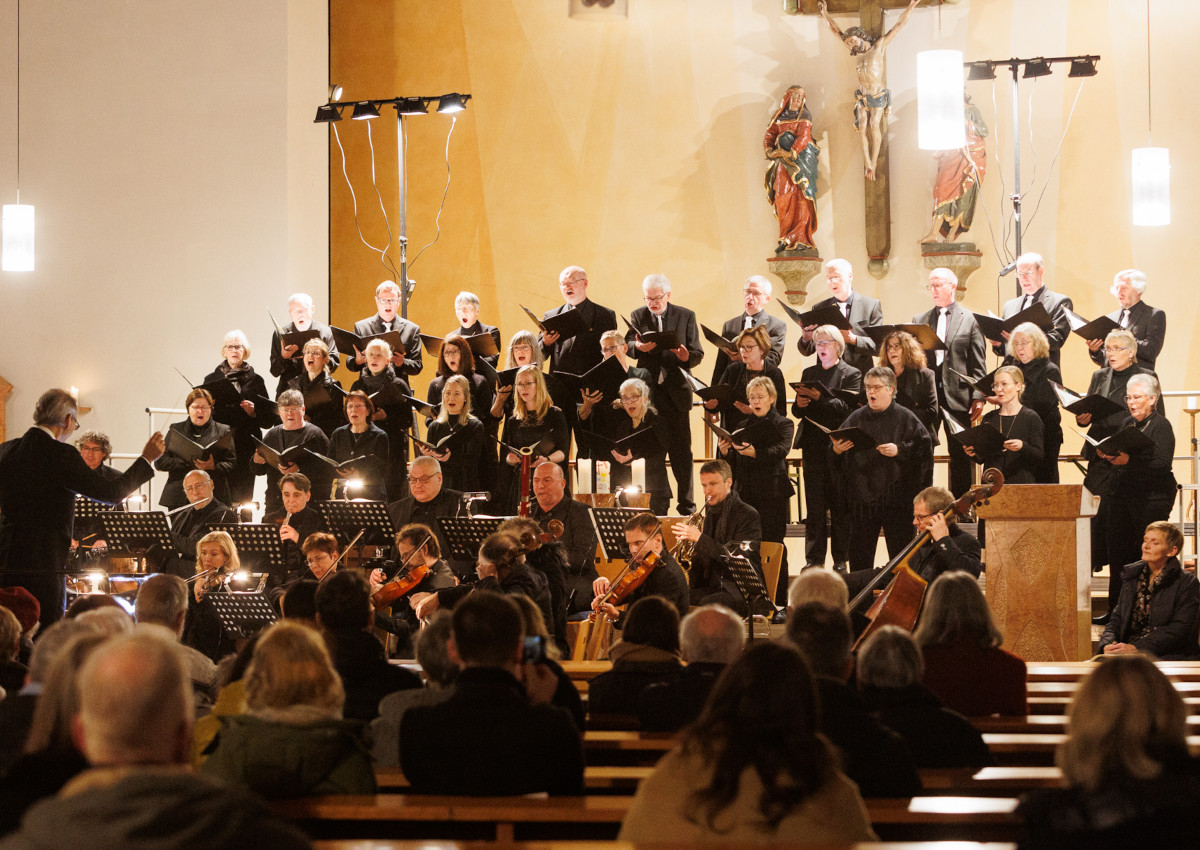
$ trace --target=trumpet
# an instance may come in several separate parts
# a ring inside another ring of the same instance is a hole
[[[671,553],[674,558],[684,572],[690,571],[695,549],[695,541],[684,538],[677,541]],[[697,512],[689,516],[685,521],[687,525],[698,529],[702,529],[707,508],[707,501]]]

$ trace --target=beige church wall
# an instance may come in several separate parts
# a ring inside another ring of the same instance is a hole
[[[568,263],[588,268],[593,299],[626,314],[640,304],[639,280],[649,272],[664,272],[674,281],[674,299],[712,327],[740,311],[740,286],[748,274],[765,273],[778,231],[763,190],[762,134],[787,85],[805,86],[821,152],[816,242],[822,258],[845,257],[856,266],[855,288],[883,300],[885,320],[905,321],[929,305],[917,240],[928,231],[934,157],[917,149],[915,54],[930,47],[957,47],[971,60],[1100,53],[1099,76],[1085,80],[1057,160],[1051,163],[1080,86],[1065,70],[1019,87],[1026,248],[1046,255],[1048,285],[1073,295],[1078,311],[1091,317],[1114,307],[1108,288],[1115,271],[1137,265],[1150,276],[1146,300],[1167,310],[1171,321],[1160,371],[1167,388],[1200,388],[1193,357],[1189,243],[1197,212],[1193,197],[1196,112],[1171,101],[1178,80],[1194,78],[1197,59],[1183,38],[1167,42],[1171,32],[1195,32],[1200,9],[1182,0],[1154,2],[1155,142],[1173,149],[1173,225],[1135,229],[1130,223],[1129,150],[1146,143],[1144,6],[1112,0],[976,0],[917,12],[888,48],[888,79],[895,98],[890,128],[892,253],[888,275],[875,281],[866,270],[862,158],[851,118],[854,85],[853,60],[818,18],[786,15],[776,0],[631,0],[628,18],[605,23],[569,19],[566,3],[505,0],[358,2],[335,3],[331,19],[331,77],[346,86],[346,99],[470,91],[473,97],[449,141],[452,178],[441,220],[442,235],[410,271],[418,285],[409,316],[437,334],[453,327],[452,294],[464,287],[481,295],[484,319],[500,325],[505,337],[529,324],[518,304],[539,312],[560,303],[555,278]],[[1011,76],[1001,70],[995,83],[967,84],[990,127],[984,200],[970,235],[984,254],[983,267],[969,281],[965,305],[981,313],[1013,296],[1015,277],[997,278],[1012,182]],[[335,144],[330,157],[332,316],[343,323],[372,314],[372,288],[387,275],[357,238]],[[409,120],[409,256],[434,237],[434,220],[445,185],[444,147],[449,118],[432,115]],[[364,121],[340,124],[365,235],[379,245],[387,239],[370,182]],[[395,118],[387,115],[373,126],[378,186],[396,228]],[[1066,383],[1085,390],[1092,367],[1078,338],[1063,355]],[[794,379],[802,367],[791,332],[783,371]],[[1185,452],[1186,426],[1175,403],[1171,414]],[[809,285],[809,304],[829,293],[819,278]],[[1069,432],[1065,450],[1076,451],[1081,440]]]
[[[286,322],[286,297],[295,290],[310,290],[326,315],[328,272],[326,134],[311,123],[315,107],[327,94],[327,4],[321,0],[206,0],[110,0],[23,2],[21,6],[21,201],[36,205],[36,269],[33,273],[0,273],[0,373],[16,386],[8,405],[9,436],[24,432],[38,394],[49,386],[76,386],[90,412],[83,425],[108,431],[118,452],[139,452],[147,436],[146,407],[180,407],[187,389],[175,368],[197,381],[217,365],[223,333],[237,327],[249,334],[255,368],[269,377],[270,308]],[[16,201],[16,1],[0,0],[0,200]]]

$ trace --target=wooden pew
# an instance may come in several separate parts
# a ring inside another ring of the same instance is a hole
[[[653,771],[653,766],[620,766],[590,765],[585,768],[584,778],[586,790],[590,793],[597,792],[618,792],[626,794],[634,793],[639,783]],[[391,768],[377,767],[375,771],[377,785],[380,792],[391,793],[410,793],[410,785],[400,768]]]
[[[315,850],[430,850],[430,842],[417,840],[381,840],[336,839],[312,842]],[[551,842],[516,842],[505,845],[506,850],[636,850],[640,848],[660,847],[664,845],[649,845],[618,841],[606,842],[586,842],[555,841]],[[943,842],[907,841],[874,842],[821,845],[822,850],[946,850]],[[485,842],[461,841],[439,841],[436,846],[437,850],[495,850],[495,845]],[[954,842],[954,850],[1016,850],[1015,843],[986,842]],[[762,844],[727,842],[722,845],[729,850],[761,850]]]
[[[1027,682],[1059,682],[1082,681],[1096,668],[1098,662],[1034,662],[1027,664]],[[1155,664],[1172,682],[1200,682],[1200,661],[1160,661]]]
[[[1066,734],[1068,719],[1065,713],[1062,714],[1033,714],[1026,716],[1001,716],[970,718],[970,722],[981,732],[1042,733],[1055,733]],[[1194,734],[1200,732],[1200,715],[1190,715],[1187,719],[1188,731]]]
[[[633,797],[625,796],[594,796],[559,798],[502,797],[494,798],[450,797],[422,797],[406,795],[337,795],[271,803],[274,813],[295,822],[316,839],[392,837],[397,838],[481,838],[489,841],[508,842],[538,838],[554,840],[586,837],[610,841],[615,835]],[[868,814],[875,829],[883,840],[919,840],[1012,841],[1019,823],[1014,813],[1018,800],[1010,797],[918,797],[910,799],[867,800]]]

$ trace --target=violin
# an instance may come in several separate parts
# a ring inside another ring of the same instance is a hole
[[[660,523],[636,557],[630,560],[606,593],[595,603],[587,620],[582,623],[573,649],[572,660],[599,660],[601,648],[611,639],[612,621],[600,615],[599,606],[606,603],[616,606],[625,604],[633,593],[643,585],[653,571],[663,560],[662,556],[647,547],[649,540],[663,532]]]
[[[414,564],[410,568],[409,564],[419,553],[424,552],[431,535],[426,535],[425,539],[414,549],[402,563],[396,574],[379,588],[371,597],[371,602],[376,611],[390,606],[413,590],[432,573],[432,568],[424,564]]]
[[[846,607],[847,614],[851,613],[885,581],[894,575],[894,580],[875,600],[866,613],[869,623],[854,644],[853,651],[857,650],[869,636],[884,625],[895,625],[912,632],[919,615],[928,583],[915,572],[910,565],[917,552],[932,539],[928,529],[916,536]],[[981,476],[981,484],[973,486],[960,498],[941,512],[949,520],[953,517],[966,517],[974,505],[982,504],[1001,490],[1004,484],[1004,475],[999,469],[989,468]]]

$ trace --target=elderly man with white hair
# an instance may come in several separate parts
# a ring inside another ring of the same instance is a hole
[[[730,319],[723,324],[721,335],[728,340],[735,340],[743,331],[760,325],[765,326],[771,343],[770,349],[765,356],[766,364],[778,367],[782,359],[786,338],[786,325],[783,320],[767,312],[766,307],[772,296],[773,286],[769,279],[761,275],[750,275],[743,284],[744,313]],[[715,358],[714,369],[710,383],[717,383],[731,361],[731,356],[719,350]],[[733,359],[740,360],[740,354],[736,354]]]
[[[693,463],[690,419],[692,392],[687,377],[691,369],[699,365],[703,357],[696,316],[693,311],[673,303],[671,281],[664,274],[649,274],[642,283],[644,305],[631,313],[632,326],[626,334],[629,355],[638,360],[640,366],[650,372],[651,401],[657,410],[673,476],[675,480],[678,512],[686,516],[695,512],[693,493]],[[678,347],[666,350],[653,342],[643,341],[642,334],[673,331],[679,343]]]
[[[1060,349],[1072,331],[1067,311],[1074,307],[1070,297],[1049,290],[1044,283],[1044,259],[1039,253],[1025,252],[1016,259],[1016,273],[1022,294],[1004,303],[1001,313],[1003,318],[1008,319],[1038,303],[1042,305],[1053,323],[1053,327],[1045,332],[1050,346],[1050,360],[1061,367]],[[992,340],[994,353],[1003,358],[1010,333],[1004,331],[1002,340]]]
[[[340,362],[338,351],[329,326],[313,320],[314,304],[312,296],[298,291],[288,298],[288,310],[291,321],[281,328],[284,334],[314,330],[329,348],[331,372],[336,371]],[[303,344],[284,346],[280,332],[276,330],[273,334],[270,352],[270,373],[280,379],[275,393],[276,397],[287,388],[290,381],[304,372],[303,359]]]
[[[91,848],[95,850],[173,847],[178,850],[256,847],[306,848],[312,845],[301,832],[272,815],[255,797],[227,789],[195,775],[187,763],[193,731],[194,713],[187,677],[175,647],[168,641],[144,633],[111,639],[92,652],[79,675],[79,711],[73,722],[73,739],[93,767],[72,779],[57,796],[39,803],[30,810],[19,829],[2,844],[6,848]]]
[[[1107,314],[1119,327],[1131,331],[1137,342],[1136,364],[1152,371],[1164,344],[1166,329],[1166,315],[1164,311],[1149,305],[1142,300],[1147,284],[1145,273],[1137,269],[1126,269],[1117,273],[1114,277],[1110,292],[1118,301],[1118,309]],[[1103,337],[1087,343],[1091,359],[1099,366],[1107,365]]]
[[[638,712],[641,728],[647,731],[677,731],[698,717],[714,685],[726,667],[740,657],[746,640],[746,627],[741,618],[731,610],[721,605],[708,605],[692,609],[680,623],[680,650],[686,666],[671,680],[647,685],[638,698]]]
[[[878,300],[855,292],[853,288],[853,268],[847,260],[839,258],[826,262],[826,279],[831,296],[815,304],[813,310],[835,307],[849,323],[852,329],[841,331],[845,349],[843,360],[864,374],[872,367],[877,350],[876,344],[865,332],[866,328],[880,325],[882,321],[882,309]],[[806,326],[797,347],[802,355],[808,356],[817,352],[811,336],[817,325]]]

